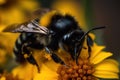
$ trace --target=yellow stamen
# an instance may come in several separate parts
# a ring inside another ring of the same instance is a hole
[[[88,59],[80,59],[82,58],[78,59],[78,64],[76,64],[76,62],[71,59],[67,60],[70,62],[66,63],[69,67],[63,66],[62,65],[60,66],[59,67],[57,71],[58,75],[59,74],[58,78],[60,78],[57,80],[70,80],[68,79],[75,80],[96,80],[94,76],[91,75],[95,72],[93,65],[93,63],[92,65]]]

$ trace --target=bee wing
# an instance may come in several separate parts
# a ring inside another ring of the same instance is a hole
[[[45,14],[48,12],[52,11],[52,9],[46,8],[41,8],[43,9],[38,9],[32,12],[33,13],[28,13],[27,17],[29,20],[33,19],[40,18]]]
[[[53,9],[45,8],[41,8],[43,9],[38,9],[33,12],[32,14],[35,15],[41,16],[48,12],[49,12]]]
[[[18,33],[27,32],[31,32],[44,34],[48,34],[49,31],[46,27],[38,25],[39,19],[39,18],[45,14],[46,13],[53,10],[54,9],[42,8],[44,9],[39,9],[35,10],[32,14],[27,14],[30,15],[26,17],[28,17],[28,20],[35,19],[32,21],[20,24],[14,24],[9,26],[2,31],[4,32],[20,32]]]
[[[15,24],[8,26],[5,30],[4,28],[3,32],[7,32],[20,33],[26,32],[27,33],[28,32],[32,33],[36,33],[45,34],[45,35],[49,33],[49,31],[46,27],[42,26],[41,26],[34,20],[28,23],[19,24]]]

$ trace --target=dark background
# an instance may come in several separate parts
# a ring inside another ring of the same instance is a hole
[[[92,6],[93,10],[94,17],[94,21],[96,25],[104,25],[108,27],[104,30],[103,36],[104,44],[106,45],[106,49],[109,51],[114,53],[113,57],[120,61],[120,0],[93,0]]]

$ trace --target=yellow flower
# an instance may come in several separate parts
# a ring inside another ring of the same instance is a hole
[[[18,35],[19,34],[7,33],[2,33],[1,31],[0,36],[0,62],[1,68],[0,66],[1,70],[3,65],[4,68],[6,62],[8,61],[8,56],[9,58],[13,56],[12,54],[13,52],[13,47],[16,39]]]
[[[1,28],[2,28],[15,23],[20,23],[25,21],[26,20],[26,16],[29,15],[27,13],[31,12],[37,8],[38,8],[39,5],[38,5],[37,1],[33,0],[0,0],[0,26],[0,30],[3,30]]]
[[[15,69],[12,71],[13,76],[16,77],[17,77],[21,80],[33,80],[31,79],[35,76],[33,75],[36,75],[37,71],[38,72],[36,68],[37,67],[32,65],[28,63],[26,64],[24,64],[19,66]]]
[[[82,49],[81,53],[78,60],[78,64],[77,65],[75,61],[73,61],[69,54],[61,50],[58,51],[58,55],[62,58],[67,66],[61,65],[54,62],[54,61],[50,59],[46,60],[48,59],[40,60],[45,56],[42,55],[41,58],[35,58],[38,59],[37,62],[39,61],[40,69],[40,73],[38,73],[37,68],[35,66],[28,63],[25,65],[21,65],[17,67],[13,70],[13,74],[14,76],[18,76],[19,79],[28,80],[32,80],[30,79],[37,80],[66,80],[70,79],[75,80],[96,80],[100,78],[111,79],[116,79],[120,78],[118,76],[119,71],[118,67],[118,63],[114,60],[107,57],[113,56],[112,55],[112,53],[104,51],[102,50],[106,47],[102,46],[100,46],[95,43],[94,44],[92,47],[92,50],[89,57],[88,50],[86,49]],[[86,42],[85,41],[84,46],[87,48]],[[40,54],[45,54],[45,52],[39,52]],[[37,54],[37,57],[39,57],[39,54]],[[93,36],[94,38],[94,35],[90,35]],[[41,60],[41,63],[40,61]]]
[[[69,61],[70,62],[66,62],[72,67],[68,68],[63,66],[63,65],[59,67],[58,71],[59,77],[60,79],[57,80],[63,80],[63,79],[67,80],[69,79],[73,79],[77,80],[75,79],[87,80],[85,79],[90,80],[88,79],[92,80],[96,80],[98,78],[118,79],[118,74],[119,70],[118,68],[118,64],[115,60],[111,59],[106,59],[111,56],[112,56],[112,53],[103,51],[101,50],[105,48],[104,46],[99,46],[96,44],[94,44],[92,48],[92,51],[90,56],[88,59],[88,55],[86,54],[88,54],[87,50],[85,50],[83,49],[80,56],[78,61],[78,65],[76,65],[74,61],[70,60],[72,59],[70,58],[65,61]]]

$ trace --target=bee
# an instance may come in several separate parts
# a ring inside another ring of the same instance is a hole
[[[7,27],[5,30],[2,31],[6,32],[21,33],[19,37],[18,38],[15,43],[14,49],[13,51],[16,57],[17,62],[19,62],[21,63],[25,61],[26,60],[30,63],[37,66],[37,67],[39,71],[39,66],[38,64],[31,53],[31,52],[28,47],[38,49],[40,50],[45,49],[48,54],[50,54],[51,58],[57,63],[64,65],[66,65],[64,61],[55,53],[59,48],[63,50],[68,52],[72,58],[72,59],[76,61],[77,64],[78,58],[83,47],[83,43],[86,39],[87,42],[88,52],[90,55],[91,49],[92,44],[93,46],[93,41],[91,37],[89,36],[89,32],[93,31],[94,30],[105,28],[105,26],[97,27],[93,28],[90,30],[86,32],[81,29],[74,17],[68,14],[63,14],[56,11],[50,15],[51,16],[46,18],[51,18],[46,20],[49,20],[48,24],[43,26],[42,23],[40,23],[42,16],[47,15],[47,14],[53,12],[51,11],[42,9],[44,10],[38,10],[39,15],[41,15],[40,18],[36,18],[27,22],[21,24],[13,25],[8,29]],[[24,57],[25,54],[29,56],[28,57]],[[16,28],[11,28],[14,26]]]

